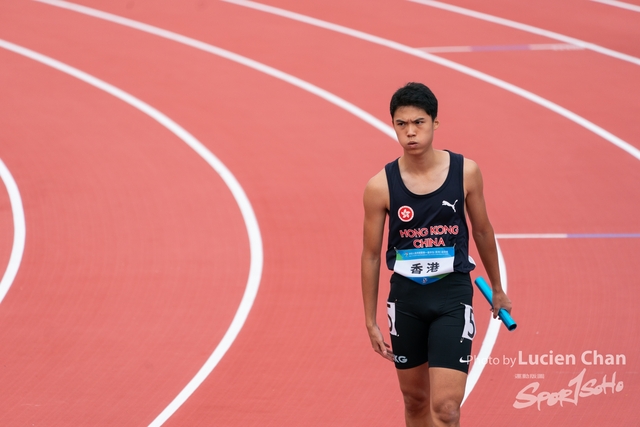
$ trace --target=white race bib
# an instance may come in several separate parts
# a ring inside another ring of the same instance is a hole
[[[427,284],[435,282],[450,273],[454,272],[454,266],[455,252],[454,247],[443,247],[435,248],[412,249],[402,250],[396,249],[396,260],[394,266],[394,272],[410,279],[420,284]]]

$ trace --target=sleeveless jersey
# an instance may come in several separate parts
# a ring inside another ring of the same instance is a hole
[[[468,254],[469,234],[464,207],[463,169],[464,159],[462,155],[449,152],[450,160],[449,170],[445,181],[441,187],[427,195],[417,195],[409,191],[402,180],[397,159],[385,166],[390,198],[388,246],[386,257],[388,269],[421,284],[427,284],[438,280],[452,272],[468,273],[475,268],[475,264]]]

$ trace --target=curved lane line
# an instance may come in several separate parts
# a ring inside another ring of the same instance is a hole
[[[17,185],[9,170],[1,159],[0,161],[0,178],[4,183],[7,190],[12,211],[14,230],[12,249],[7,267],[0,283],[0,303],[2,302],[13,282],[19,269],[24,251],[26,236],[26,225],[21,196]]]
[[[489,321],[489,325],[477,356],[476,360],[488,360],[495,345],[500,328],[502,322],[491,317]],[[477,383],[487,363],[480,363],[474,362],[469,372],[464,396],[460,406],[462,406]],[[507,292],[507,275],[506,264],[497,237],[496,242],[500,272],[500,276],[504,292]]]
[[[33,0],[81,13],[130,27],[162,37],[223,57],[284,81],[316,95],[339,107],[344,109],[396,140],[395,131],[389,126],[365,111],[343,99],[327,91],[289,74],[237,54],[179,34],[143,23],[94,9],[60,0]],[[499,324],[491,321],[481,347],[481,354],[489,354],[495,344],[499,330]],[[171,409],[167,408],[149,427],[159,427],[173,414],[197,387],[197,385],[191,392],[178,402],[172,402]],[[474,364],[471,369],[465,395],[465,399],[474,387],[484,367],[480,364]],[[498,246],[501,269],[501,278],[505,292],[507,292],[506,267]]]
[[[380,37],[339,25],[282,9],[246,0],[220,0],[280,16],[343,34],[373,43],[423,59],[454,70],[498,87],[533,102],[558,114],[572,121],[622,149],[640,160],[640,150],[618,137],[575,113],[538,95],[510,83],[474,69],[444,58]]]
[[[112,95],[139,110],[153,119],[166,128],[189,146],[209,164],[221,177],[232,193],[241,211],[248,233],[251,257],[248,280],[240,305],[226,333],[211,355],[196,375],[151,425],[159,426],[179,408],[207,377],[226,353],[244,325],[256,297],[262,275],[263,257],[262,240],[257,220],[252,207],[243,189],[228,168],[199,141],[187,131],[164,114],[142,101],[114,86],[86,73],[61,62],[36,52],[0,39],[0,47],[24,56],[72,76]]]
[[[639,5],[631,4],[619,1],[613,0],[592,0],[590,1],[601,3],[607,5],[629,10],[636,12],[640,12],[640,7]]]
[[[444,10],[486,21],[505,26],[557,40],[587,49],[595,52],[638,65],[640,65],[640,58],[610,49],[603,47],[599,45],[554,32],[529,25],[483,13],[433,0],[407,0],[412,2]]]
[[[170,31],[137,21],[95,9],[61,0],[33,0],[35,1],[70,10],[135,29],[186,45],[221,57],[248,67],[293,85],[322,98],[358,117],[392,138],[396,139],[395,133],[392,128],[367,112],[339,97],[306,81],[259,62],[232,52],[192,38]]]

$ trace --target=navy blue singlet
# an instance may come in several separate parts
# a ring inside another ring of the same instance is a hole
[[[397,159],[385,166],[390,198],[388,248],[386,255],[387,265],[389,269],[422,284],[432,283],[452,272],[467,273],[474,269],[475,265],[468,255],[469,235],[464,206],[463,170],[464,156],[449,151],[450,165],[446,179],[442,186],[429,194],[421,195],[414,194],[407,188],[402,180]]]

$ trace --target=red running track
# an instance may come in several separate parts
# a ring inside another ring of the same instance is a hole
[[[149,425],[203,365],[226,331],[240,301],[247,280],[249,240],[237,204],[219,176],[185,144],[147,116],[98,89],[17,54],[0,49],[2,102],[0,154],[21,189],[27,225],[27,242],[19,274],[0,308],[2,425]],[[234,173],[253,205],[263,237],[264,267],[258,295],[244,328],[216,369],[165,425],[337,425],[401,425],[403,409],[392,366],[372,353],[364,330],[358,283],[362,190],[367,179],[400,153],[393,140],[351,114],[301,89],[225,59],[130,28],[36,2],[25,1],[0,4],[0,37],[78,68],[136,96],[169,116],[207,146]],[[168,1],[126,2],[87,1],[82,4],[163,28],[237,53],[286,72],[342,97],[386,123],[389,94],[409,79],[427,81],[441,100],[441,122],[435,144],[473,157],[483,168],[493,224],[498,233],[638,233],[639,160],[576,124],[526,100],[450,69],[362,40],[232,4],[203,0],[191,3]],[[634,405],[638,391],[638,319],[633,302],[638,292],[633,260],[640,249],[639,239],[501,239],[518,328],[512,335],[501,331],[490,355],[500,362],[487,365],[463,409],[464,425],[563,425],[576,420],[601,425],[634,425],[638,412]],[[441,55],[534,92],[586,118],[638,148],[638,66],[588,51],[516,51]],[[408,2],[338,2],[307,4],[282,0],[269,4],[393,40],[411,47],[547,43],[549,39]],[[638,30],[621,11],[607,12],[609,20],[601,20],[603,5],[590,2],[546,2],[533,12],[530,6],[493,1],[481,11],[524,22],[637,56]],[[586,367],[583,382],[590,388],[616,377],[623,390],[592,395],[585,388],[578,401],[513,408],[518,393],[534,382],[541,383],[536,393],[566,390]],[[7,263],[12,235],[5,193],[0,214],[2,261]],[[519,362],[549,354],[577,356],[575,365],[525,365]],[[594,352],[625,356],[625,365],[585,365]],[[474,345],[477,352],[490,319],[478,298],[476,313],[482,332]],[[516,357],[513,367],[502,362]]]

